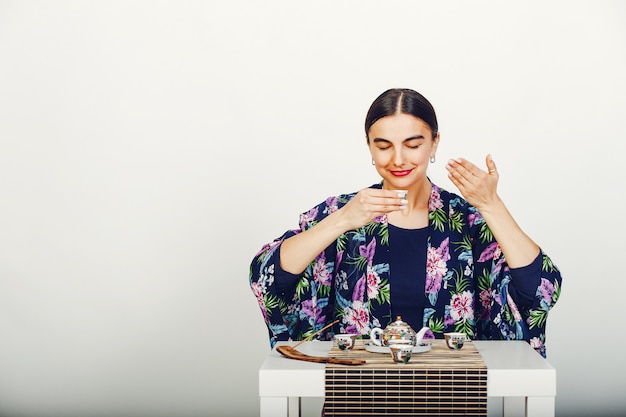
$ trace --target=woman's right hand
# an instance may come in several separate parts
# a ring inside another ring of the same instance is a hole
[[[319,254],[342,234],[349,230],[357,229],[365,225],[375,218],[389,212],[402,210],[407,201],[398,196],[398,191],[367,188],[360,191],[345,205],[340,209],[331,214],[309,229],[288,238],[280,246],[281,266],[284,270],[293,274],[300,274]]]
[[[347,230],[355,229],[363,226],[379,216],[395,211],[400,211],[405,208],[407,201],[398,195],[398,191],[370,188],[366,188],[361,190],[344,206],[339,210],[342,214],[343,220],[347,226]]]

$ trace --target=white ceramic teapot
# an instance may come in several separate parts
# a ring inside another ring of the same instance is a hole
[[[397,316],[396,321],[391,323],[383,330],[379,328],[373,328],[370,332],[370,338],[374,345],[387,347],[392,344],[410,344],[414,346],[418,345],[422,340],[425,334],[430,329],[427,327],[423,327],[417,334],[406,322],[402,321],[401,316]]]

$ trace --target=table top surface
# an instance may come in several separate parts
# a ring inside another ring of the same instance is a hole
[[[540,355],[525,341],[472,341],[481,355],[487,368],[488,376],[488,396],[527,396],[531,395],[552,396],[556,395],[556,371],[552,365]],[[259,370],[259,396],[316,396],[324,394],[325,364],[289,359],[284,357],[272,348]],[[327,341],[309,341],[298,346],[298,350],[306,354],[316,356],[328,356],[333,342]],[[297,342],[279,342],[279,345],[295,345]],[[418,358],[428,352],[418,354],[413,358]]]
[[[524,341],[472,341],[481,355],[489,370],[554,370],[553,366]],[[271,349],[260,370],[283,370],[287,369],[294,370],[324,369],[325,364],[287,359],[274,349]],[[324,357],[328,355],[333,343],[329,341],[310,341],[298,346],[298,350],[305,354]],[[295,345],[297,342],[278,342],[278,345]]]

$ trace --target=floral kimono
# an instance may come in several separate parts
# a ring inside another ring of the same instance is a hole
[[[485,221],[476,209],[459,196],[441,189],[433,184],[429,202],[429,217],[423,323],[440,339],[444,332],[461,331],[473,339],[526,340],[545,357],[545,331],[548,312],[560,296],[561,274],[542,250],[532,265],[511,270]],[[308,229],[347,203],[356,193],[330,198],[300,216],[300,228],[288,231],[270,244],[265,245],[252,261],[250,272],[250,283],[269,331],[271,346],[280,340],[301,340],[338,318],[340,322],[316,337],[321,340],[330,340],[335,333],[356,333],[367,337],[372,327],[384,327],[394,319],[391,314],[388,222],[384,214],[363,227],[346,232],[315,258],[301,275],[293,275],[280,268],[280,245],[287,238]],[[382,188],[380,183],[372,188]]]

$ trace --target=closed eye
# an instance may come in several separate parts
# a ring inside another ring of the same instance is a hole
[[[425,139],[425,137],[421,135],[416,135],[403,140],[403,145],[411,149],[415,149],[419,148]],[[373,139],[373,143],[377,145],[378,149],[385,150],[389,149],[392,145],[390,141],[386,139],[380,138]]]
[[[379,138],[375,138],[373,141],[374,144],[376,144],[378,149],[383,151],[388,149],[391,148],[391,142],[385,139]]]

